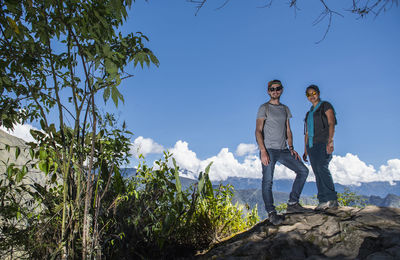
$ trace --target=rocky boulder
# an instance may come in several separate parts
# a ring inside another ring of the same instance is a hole
[[[299,213],[285,214],[285,220],[280,226],[274,226],[266,219],[249,230],[217,244],[207,252],[196,257],[200,259],[400,259],[400,209],[369,206],[364,208],[342,207],[336,210],[331,210],[324,212],[314,212],[310,206],[307,213]]]
[[[38,169],[31,167],[32,159],[29,153],[29,147],[24,140],[11,135],[0,129],[0,180],[6,178],[6,170],[8,165],[13,164],[20,169],[25,164],[28,168],[28,173],[24,178],[23,182],[27,184],[40,183],[38,184],[44,185],[46,178],[43,172]],[[16,150],[18,146],[20,153],[17,159],[16,155]],[[10,146],[10,151],[6,151],[6,145]]]

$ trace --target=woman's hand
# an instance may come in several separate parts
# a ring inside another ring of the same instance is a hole
[[[334,146],[333,141],[332,139],[331,141],[329,141],[326,147],[326,150],[328,154],[332,154],[334,150]]]
[[[303,155],[303,160],[306,162],[308,162],[307,158],[308,156],[307,151],[305,151]]]

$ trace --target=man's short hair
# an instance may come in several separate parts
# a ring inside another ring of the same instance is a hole
[[[283,86],[280,80],[276,79],[269,81],[268,84],[268,89],[274,84],[278,84],[283,87]]]

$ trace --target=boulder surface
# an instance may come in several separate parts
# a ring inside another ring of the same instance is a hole
[[[285,221],[280,225],[274,226],[266,219],[247,231],[230,238],[217,244],[207,252],[195,257],[201,259],[400,259],[400,209],[371,206],[363,208],[341,207],[336,210],[330,210],[323,212],[317,212],[308,207],[308,211],[304,213],[285,214]]]

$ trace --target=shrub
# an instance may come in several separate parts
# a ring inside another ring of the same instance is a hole
[[[344,193],[339,193],[337,194],[338,198],[338,202],[340,206],[346,206],[361,207],[365,207],[366,205],[366,199],[363,199],[362,196],[358,195],[354,192],[352,192],[349,188],[345,188],[343,192]]]
[[[111,205],[113,214],[104,214],[104,220],[111,219],[104,238],[104,246],[105,254],[113,258],[129,259],[135,256],[141,258],[167,258],[180,255],[191,255],[197,250],[205,249],[215,242],[234,233],[247,229],[259,221],[256,208],[246,215],[243,214],[243,209],[232,203],[233,190],[231,186],[220,185],[217,189],[213,188],[208,175],[211,164],[200,175],[197,183],[185,190],[182,189],[179,177],[179,170],[173,159],[174,167],[169,167],[169,160],[171,155],[166,153],[165,160],[156,162],[156,166],[150,168],[144,164],[139,165],[135,175],[125,182],[125,192]]]

